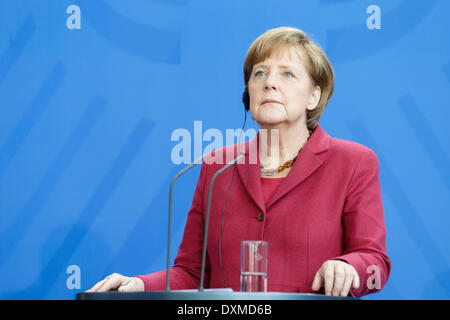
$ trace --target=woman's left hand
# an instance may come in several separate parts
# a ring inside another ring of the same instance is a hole
[[[323,263],[323,264],[316,274],[312,284],[312,289],[315,291],[319,290],[324,285],[326,295],[339,296],[347,296],[352,285],[355,289],[359,288],[359,277],[357,272],[354,267],[344,261],[336,260],[329,260]]]

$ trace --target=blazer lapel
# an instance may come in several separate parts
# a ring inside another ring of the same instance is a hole
[[[239,145],[238,154],[245,153],[245,164],[237,164],[237,170],[243,184],[249,195],[264,214],[266,213],[266,207],[268,208],[308,177],[324,163],[317,154],[327,151],[331,138],[318,124],[310,138],[300,152],[297,160],[291,169],[287,177],[285,177],[266,206],[262,189],[260,173],[259,146],[258,147],[259,131],[254,139]]]
[[[283,180],[267,204],[267,208],[268,208],[308,177],[321,166],[324,162],[316,155],[327,150],[329,143],[331,137],[318,125],[317,126],[310,138],[299,153],[299,156],[288,174]]]
[[[245,163],[241,164],[238,162],[237,166],[237,170],[243,184],[249,195],[253,200],[259,208],[265,215],[266,207],[260,177],[259,145],[258,147],[259,131],[253,140],[240,144],[245,148],[239,148],[238,154],[245,152]]]

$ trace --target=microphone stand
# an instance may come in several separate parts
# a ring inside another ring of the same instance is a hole
[[[199,290],[200,292],[204,292],[204,276],[206,257],[207,240],[210,212],[210,207],[212,192],[212,187],[215,180],[217,176],[227,169],[233,165],[240,159],[245,156],[242,154],[236,158],[228,163],[222,168],[215,173],[210,183],[208,194],[207,203],[207,209],[205,225],[204,237],[202,257],[201,274]]]
[[[169,273],[170,267],[170,246],[171,234],[172,212],[172,198],[174,182],[178,179],[178,177],[199,163],[203,160],[203,154],[202,156],[195,160],[195,161],[179,172],[177,174],[172,181],[170,186],[169,199],[169,206],[168,227],[168,237],[167,256],[166,287],[165,291],[170,291]]]

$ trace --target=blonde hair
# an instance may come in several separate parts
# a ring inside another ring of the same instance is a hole
[[[305,32],[299,29],[291,27],[279,27],[267,31],[258,37],[251,45],[247,53],[244,64],[244,80],[246,88],[251,75],[254,65],[263,61],[270,57],[273,52],[284,45],[292,46],[301,50],[307,60],[305,67],[314,85],[320,87],[321,93],[320,101],[314,110],[307,110],[307,126],[309,130],[314,130],[318,123],[319,119],[325,110],[326,106],[332,95],[334,87],[334,74],[333,69],[326,55],[320,46],[310,39]]]

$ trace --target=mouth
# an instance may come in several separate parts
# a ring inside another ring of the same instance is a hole
[[[272,103],[276,103],[280,104],[282,103],[276,100],[271,99],[267,99],[263,101],[262,104]]]

